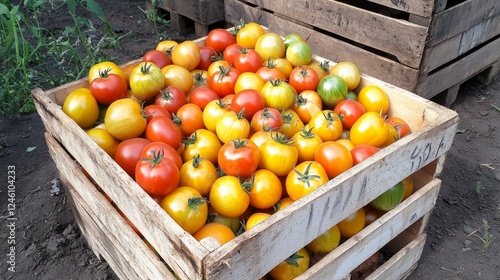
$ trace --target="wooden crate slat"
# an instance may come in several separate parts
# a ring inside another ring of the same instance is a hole
[[[429,47],[426,51],[421,69],[422,73],[427,73],[460,56],[481,44],[491,39],[500,34],[500,14],[497,15],[489,18],[483,21],[467,30],[452,37],[436,45]]]
[[[93,235],[88,235],[88,239],[95,241],[91,244],[102,243],[103,239],[109,240],[107,244],[111,244],[116,248],[117,252],[107,252],[113,258],[119,258],[119,256],[125,256],[134,257],[133,261],[135,265],[131,268],[137,272],[135,279],[145,278],[156,279],[168,277],[175,279],[161,260],[152,252],[119,214],[89,180],[85,176],[78,165],[74,162],[60,145],[49,133],[45,133],[46,141],[52,158],[56,164],[61,178],[67,191],[79,213],[85,213],[82,223],[87,227],[93,228]],[[125,263],[125,269],[123,263],[120,263],[120,269],[125,270],[129,267],[132,259],[127,259]]]
[[[168,11],[178,13],[194,21],[204,24],[210,24],[218,22],[224,19],[224,15],[223,11],[224,7],[224,0],[163,0],[158,2],[158,7]],[[150,0],[146,0],[147,2],[151,2]]]
[[[181,229],[159,205],[136,184],[115,161],[108,156],[99,146],[62,111],[53,100],[61,100],[70,93],[67,89],[78,88],[78,83],[72,83],[46,93],[40,89],[32,90],[35,104],[47,130],[65,147],[86,170],[103,190],[107,193],[116,204],[158,251],[161,256],[168,261],[169,266],[179,274],[187,273],[184,275],[201,279],[202,267],[202,259],[209,252],[202,246],[189,234]],[[171,258],[171,251],[183,252],[176,258]],[[85,78],[78,82],[83,86],[89,83]],[[149,214],[144,216],[143,212]]]
[[[488,18],[496,15],[500,13],[500,5],[498,4],[498,0],[468,0],[464,2],[445,10],[442,12],[435,15],[432,25],[429,29],[428,45],[432,46],[452,37],[459,33],[464,31]]]
[[[397,10],[406,12],[424,17],[429,17],[433,14],[434,7],[436,0],[367,0],[374,3],[375,3]]]
[[[385,263],[367,277],[365,280],[394,280],[405,279],[415,268],[422,253],[425,244],[426,238],[426,234],[423,234],[411,242],[401,250],[399,251]]]
[[[440,70],[424,78],[417,91],[423,98],[430,98],[434,96],[434,93],[438,93],[448,89],[452,85],[458,85],[473,76],[500,59],[500,38],[497,39],[466,56]],[[458,68],[461,71],[457,71]]]
[[[360,68],[361,72],[385,81],[391,81],[392,84],[398,87],[413,91],[418,79],[418,70],[409,67],[392,60],[376,54],[362,48],[337,39],[286,19],[274,15],[266,11],[245,4],[236,0],[225,0],[226,17],[226,21],[232,24],[238,24],[241,17],[247,22],[254,21],[266,26],[272,26],[272,31],[284,37],[287,33],[297,33],[306,38],[314,53],[331,61],[352,61]]]
[[[420,48],[425,42],[427,34],[427,28],[419,25],[385,16],[337,1],[326,0],[306,1],[308,0],[294,1],[278,0],[276,1],[265,1],[259,2],[259,7],[265,9],[274,11],[275,15],[281,14],[291,19],[298,19],[306,25],[311,25],[357,42],[396,56],[402,64],[415,68],[420,64],[423,48]]]
[[[439,179],[435,179],[429,183],[400,204],[394,209],[378,219],[354,236],[348,239],[333,251],[327,255],[314,266],[298,277],[296,279],[312,279],[325,278],[338,279],[349,273],[360,264],[367,259],[414,222],[432,209],[438,196],[441,182]]]

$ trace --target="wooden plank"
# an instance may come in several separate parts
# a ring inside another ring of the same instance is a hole
[[[394,209],[378,219],[354,236],[347,240],[296,279],[338,279],[350,272],[365,260],[379,250],[386,244],[422,216],[433,208],[439,192],[439,187],[441,183],[440,179],[435,179],[408,198]]]
[[[177,13],[199,23],[207,25],[215,23],[224,20],[224,0],[163,0],[158,2],[158,7],[171,12]],[[151,2],[151,0],[146,0],[147,2]]]
[[[188,233],[181,229],[161,207],[135,183],[115,161],[111,158],[81,129],[61,110],[58,104],[54,103],[55,100],[62,100],[70,93],[70,89],[88,85],[88,79],[83,79],[46,92],[39,89],[32,90],[35,104],[47,130],[51,133],[86,170],[98,184],[141,232],[173,270],[183,278],[202,279],[202,260],[209,252]],[[175,259],[171,257],[172,252],[180,252]]]
[[[417,265],[422,253],[425,243],[426,239],[426,235],[422,234],[389,259],[389,260],[368,276],[365,280],[395,280],[404,279],[409,276],[409,273],[411,273]]]
[[[307,0],[295,1],[278,0],[274,1],[259,1],[259,7],[268,10],[273,11],[275,15],[281,14],[291,19],[300,19],[304,24],[314,26],[315,28],[322,29],[364,45],[371,47],[397,57],[399,62],[410,67],[418,68],[421,60],[427,34],[427,28],[410,22],[389,17],[340,2],[331,0],[319,0],[311,1]]]
[[[468,0],[464,2],[445,10],[442,12],[435,15],[432,25],[429,29],[428,46],[433,46],[462,32],[478,24],[488,18],[496,15],[500,13],[500,5],[498,4],[498,0]]]
[[[406,12],[420,16],[425,17],[431,17],[435,3],[435,0],[367,0],[369,1],[393,9]]]
[[[247,22],[254,21],[266,26],[273,26],[272,31],[284,37],[287,33],[297,33],[306,38],[314,53],[331,61],[352,61],[360,68],[361,72],[371,76],[388,82],[398,87],[411,91],[416,89],[418,78],[418,70],[403,65],[395,61],[373,53],[360,47],[335,38],[290,21],[290,20],[278,17],[266,11],[242,3],[236,0],[225,0],[226,21],[232,24],[239,24],[239,20],[242,18]]]
[[[500,13],[483,21],[467,30],[456,35],[438,44],[428,47],[425,52],[421,68],[421,73],[427,73],[462,55],[483,43],[499,35],[500,35]]]
[[[117,276],[121,279],[137,279],[137,274],[132,270],[130,266],[122,265],[128,262],[119,256],[113,257],[108,251],[102,243],[108,244],[110,246],[114,246],[113,243],[108,240],[106,236],[103,236],[104,240],[98,240],[94,237],[100,236],[99,231],[99,227],[92,223],[92,221],[88,213],[80,212],[78,208],[75,206],[77,202],[75,202],[71,194],[67,194],[68,201],[75,218],[75,220],[82,234],[93,251],[101,261],[106,261]],[[64,187],[67,187],[66,183],[62,183]],[[114,252],[114,249],[110,250]]]
[[[494,63],[487,69],[477,77],[480,82],[485,85],[489,85],[496,77],[500,71],[500,61],[498,61]]]
[[[480,72],[500,59],[500,38],[498,38],[477,50],[440,70],[425,77],[421,77],[422,80],[416,92],[418,95],[429,99],[453,86],[463,82]]]
[[[144,278],[155,279],[168,277],[171,279],[175,279],[168,269],[155,253],[153,253],[120,215],[116,210],[85,176],[78,166],[69,156],[59,144],[49,133],[45,133],[46,140],[51,156],[56,164],[60,175],[69,194],[73,199],[78,212],[86,212],[81,214],[88,216],[82,221],[86,224],[90,223],[99,229],[99,235],[92,234],[87,235],[87,239],[93,244],[102,242],[103,235],[116,250],[111,256],[115,258],[121,257],[126,260],[126,267],[120,267],[121,271],[130,266],[137,271],[138,279]],[[101,215],[101,213],[106,213],[106,215]]]

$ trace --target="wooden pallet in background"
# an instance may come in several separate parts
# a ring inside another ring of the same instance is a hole
[[[272,28],[274,32],[284,36],[289,33],[297,33],[308,39],[314,53],[333,61],[351,61],[357,64],[363,72],[429,99],[441,94],[445,96],[443,104],[449,106],[456,96],[456,89],[465,81],[488,69],[490,80],[498,73],[498,64],[500,57],[500,3],[496,0],[427,0],[423,1],[355,0],[334,1],[328,0],[309,1],[305,0],[294,1],[226,0],[225,5],[226,22],[237,25],[241,18],[248,22],[253,21]]]
[[[146,0],[146,7],[150,10],[154,10],[159,16],[166,15],[169,20],[173,29],[183,34],[185,33],[194,31],[197,37],[202,37],[207,35],[211,27],[216,26],[224,26],[225,17],[224,16],[224,0],[159,0],[155,2],[157,3],[156,10],[153,6],[153,0]]]

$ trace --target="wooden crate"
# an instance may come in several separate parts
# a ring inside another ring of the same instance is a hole
[[[333,61],[351,61],[357,64],[362,72],[429,99],[443,93],[445,97],[442,103],[448,106],[454,101],[459,85],[468,79],[484,71],[486,76],[485,81],[490,81],[498,73],[500,54],[500,2],[496,0],[421,0],[400,1],[378,0],[351,0],[335,1],[331,0],[299,1],[225,0],[225,15],[227,23],[238,24],[241,18],[248,22],[253,21],[272,28],[274,32],[283,36],[289,33],[298,33],[308,40],[314,53]]]
[[[166,278],[172,277],[171,269],[182,279],[228,279],[244,275],[248,279],[258,279],[287,257],[409,175],[415,174],[417,192],[392,211],[329,254],[305,273],[303,277],[341,278],[383,246],[405,231],[401,248],[406,248],[422,234],[438,194],[440,182],[436,177],[442,170],[446,154],[452,144],[459,120],[457,113],[428,100],[367,75],[362,75],[361,86],[372,84],[382,87],[388,94],[391,104],[388,115],[404,116],[413,132],[330,181],[322,187],[279,212],[222,246],[209,242],[199,242],[179,227],[154,200],[150,197],[101,149],[60,108],[67,95],[75,89],[88,86],[87,78],[47,91],[33,89],[35,104],[47,131],[47,141],[72,201],[81,228],[94,251],[105,258],[123,279]],[[80,164],[113,202],[131,220],[160,256],[156,259],[151,250],[137,238],[124,221],[76,166],[69,163],[74,160]],[[407,272],[395,267],[400,276]],[[205,37],[196,42],[203,46]]]
[[[351,261],[355,259],[364,260],[379,249],[383,249],[394,254],[390,259],[370,275],[368,279],[388,279],[387,274],[398,279],[402,279],[409,275],[416,267],[425,243],[425,235],[424,231],[439,192],[441,181],[437,179],[432,179],[433,175],[422,169],[413,175],[415,182],[415,193],[395,209],[391,211],[353,237],[342,244],[330,254],[322,257],[318,262],[297,279],[315,279],[319,276],[327,276],[331,279],[349,279],[348,273],[362,261]],[[89,246],[98,257],[104,259],[121,279],[175,279],[173,273],[158,255],[154,253],[130,227],[106,198],[84,174],[78,164],[67,152],[56,139],[47,132],[45,134],[50,153],[55,162],[77,223]],[[172,252],[170,257],[174,258],[178,252]]]
[[[211,25],[222,23],[225,21],[224,12],[224,0],[156,0],[156,8],[154,5],[155,0],[146,0],[146,7],[150,10],[154,9],[160,15],[167,14],[170,20],[171,26],[173,29],[182,33],[190,32],[194,27],[195,34],[199,37],[206,36],[210,30]]]

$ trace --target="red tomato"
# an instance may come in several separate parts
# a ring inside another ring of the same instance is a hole
[[[219,70],[209,77],[208,82],[209,87],[221,98],[234,93],[234,89],[238,76],[242,73],[238,70],[230,65],[225,68],[220,66]]]
[[[155,118],[154,118],[147,124],[146,131],[146,138],[153,142],[157,141],[166,143],[176,149],[180,146],[182,139],[182,133],[178,126],[170,119],[160,116]]]
[[[234,44],[236,43],[236,39],[228,30],[220,28],[216,28],[216,29],[211,30],[207,36],[205,43],[207,47],[208,46],[211,47],[220,52],[223,52],[229,45]]]
[[[256,112],[265,108],[265,102],[264,98],[260,92],[256,90],[252,89],[247,89],[236,93],[231,102],[230,109],[236,112],[240,112],[241,110],[245,109],[244,114],[246,119],[250,121]]]
[[[256,112],[252,118],[251,123],[251,127],[254,132],[262,130],[277,131],[279,130],[283,123],[283,119],[281,113],[277,109],[266,107],[265,108]]]
[[[208,46],[201,46],[199,47],[200,55],[200,61],[196,68],[197,69],[204,70],[208,70],[208,69],[212,62],[213,62],[218,59],[218,55],[217,51],[213,48]]]
[[[190,103],[197,104],[202,111],[205,107],[210,101],[214,100],[219,99],[219,96],[212,90],[207,86],[197,86],[191,93],[189,99]]]
[[[359,145],[354,147],[350,152],[352,156],[353,161],[353,165],[355,165],[359,163],[376,153],[381,149],[379,148],[371,145],[365,144],[361,144]]]
[[[290,73],[289,82],[297,91],[298,93],[302,92],[306,90],[316,90],[317,86],[319,82],[319,77],[316,71],[310,66],[303,65],[294,67]]]
[[[322,165],[325,169],[330,180],[353,166],[353,162],[352,157],[349,151],[346,147],[341,144],[336,142],[329,141],[323,143],[319,145],[315,153],[315,160]]]
[[[392,117],[388,117],[385,121],[389,124],[395,128],[399,135],[399,138],[401,138],[411,133],[411,129],[407,122],[401,118],[399,117],[394,116]]]
[[[158,116],[162,116],[166,117],[170,119],[172,118],[169,112],[163,107],[159,105],[153,104],[146,106],[143,111],[144,115],[146,118],[147,122],[150,122],[153,118]]]
[[[180,178],[179,173],[179,169],[174,162],[163,157],[165,156],[159,151],[153,153],[153,157],[143,158],[137,164],[135,172],[135,179],[139,186],[141,186],[150,196],[164,196],[170,193],[176,189]]]
[[[240,45],[235,43],[236,44],[232,44],[226,47],[223,53],[223,59],[228,62],[232,64],[234,64],[236,57],[239,56],[240,52],[240,50],[244,49],[244,47]]]
[[[166,53],[162,51],[158,50],[154,49],[156,50],[149,50],[143,57],[142,61],[145,62],[151,62],[155,64],[160,68],[162,68],[172,63],[170,56]]]
[[[266,82],[270,80],[277,80],[275,79],[285,80],[286,78],[285,74],[275,67],[274,64],[269,64],[269,63],[264,66],[260,68],[256,71],[256,75],[257,74]]]
[[[155,104],[159,105],[163,107],[170,113],[176,113],[178,109],[186,103],[186,98],[185,94],[182,90],[175,86],[168,86],[168,87],[160,91],[160,93],[156,96],[155,100]]]
[[[110,104],[117,100],[125,97],[127,93],[127,84],[125,80],[119,75],[110,73],[111,69],[109,69],[99,72],[99,77],[93,79],[91,83],[89,88],[91,93],[95,98],[98,103],[103,104]]]
[[[255,72],[263,66],[263,61],[259,54],[254,50],[252,49],[248,49],[245,48],[241,49],[239,54],[235,57],[234,64],[235,67],[242,72]]]
[[[248,139],[235,139],[237,140],[232,140],[224,144],[219,150],[217,159],[218,159],[219,166],[225,174],[240,177],[247,177],[257,170],[260,159],[260,154],[258,148],[255,143],[254,143]]]
[[[174,162],[178,168],[181,168],[183,163],[181,158],[176,149],[175,149],[171,146],[165,143],[161,142],[149,142],[142,150],[140,156],[140,158],[149,158],[153,156],[153,154],[159,151],[163,154],[164,158],[170,160]]]
[[[355,122],[366,112],[362,104],[354,100],[345,99],[341,101],[335,106],[333,111],[339,116],[342,123],[344,129],[350,129]]]
[[[151,142],[144,138],[132,138],[123,141],[117,145],[114,159],[117,164],[121,167],[133,178],[135,178],[135,168],[140,158],[141,153],[145,146]]]
[[[180,127],[181,131],[184,136],[188,136],[197,130],[205,128],[203,120],[203,113],[201,109],[198,105],[191,103],[187,103],[181,107],[173,117],[173,121]]]

